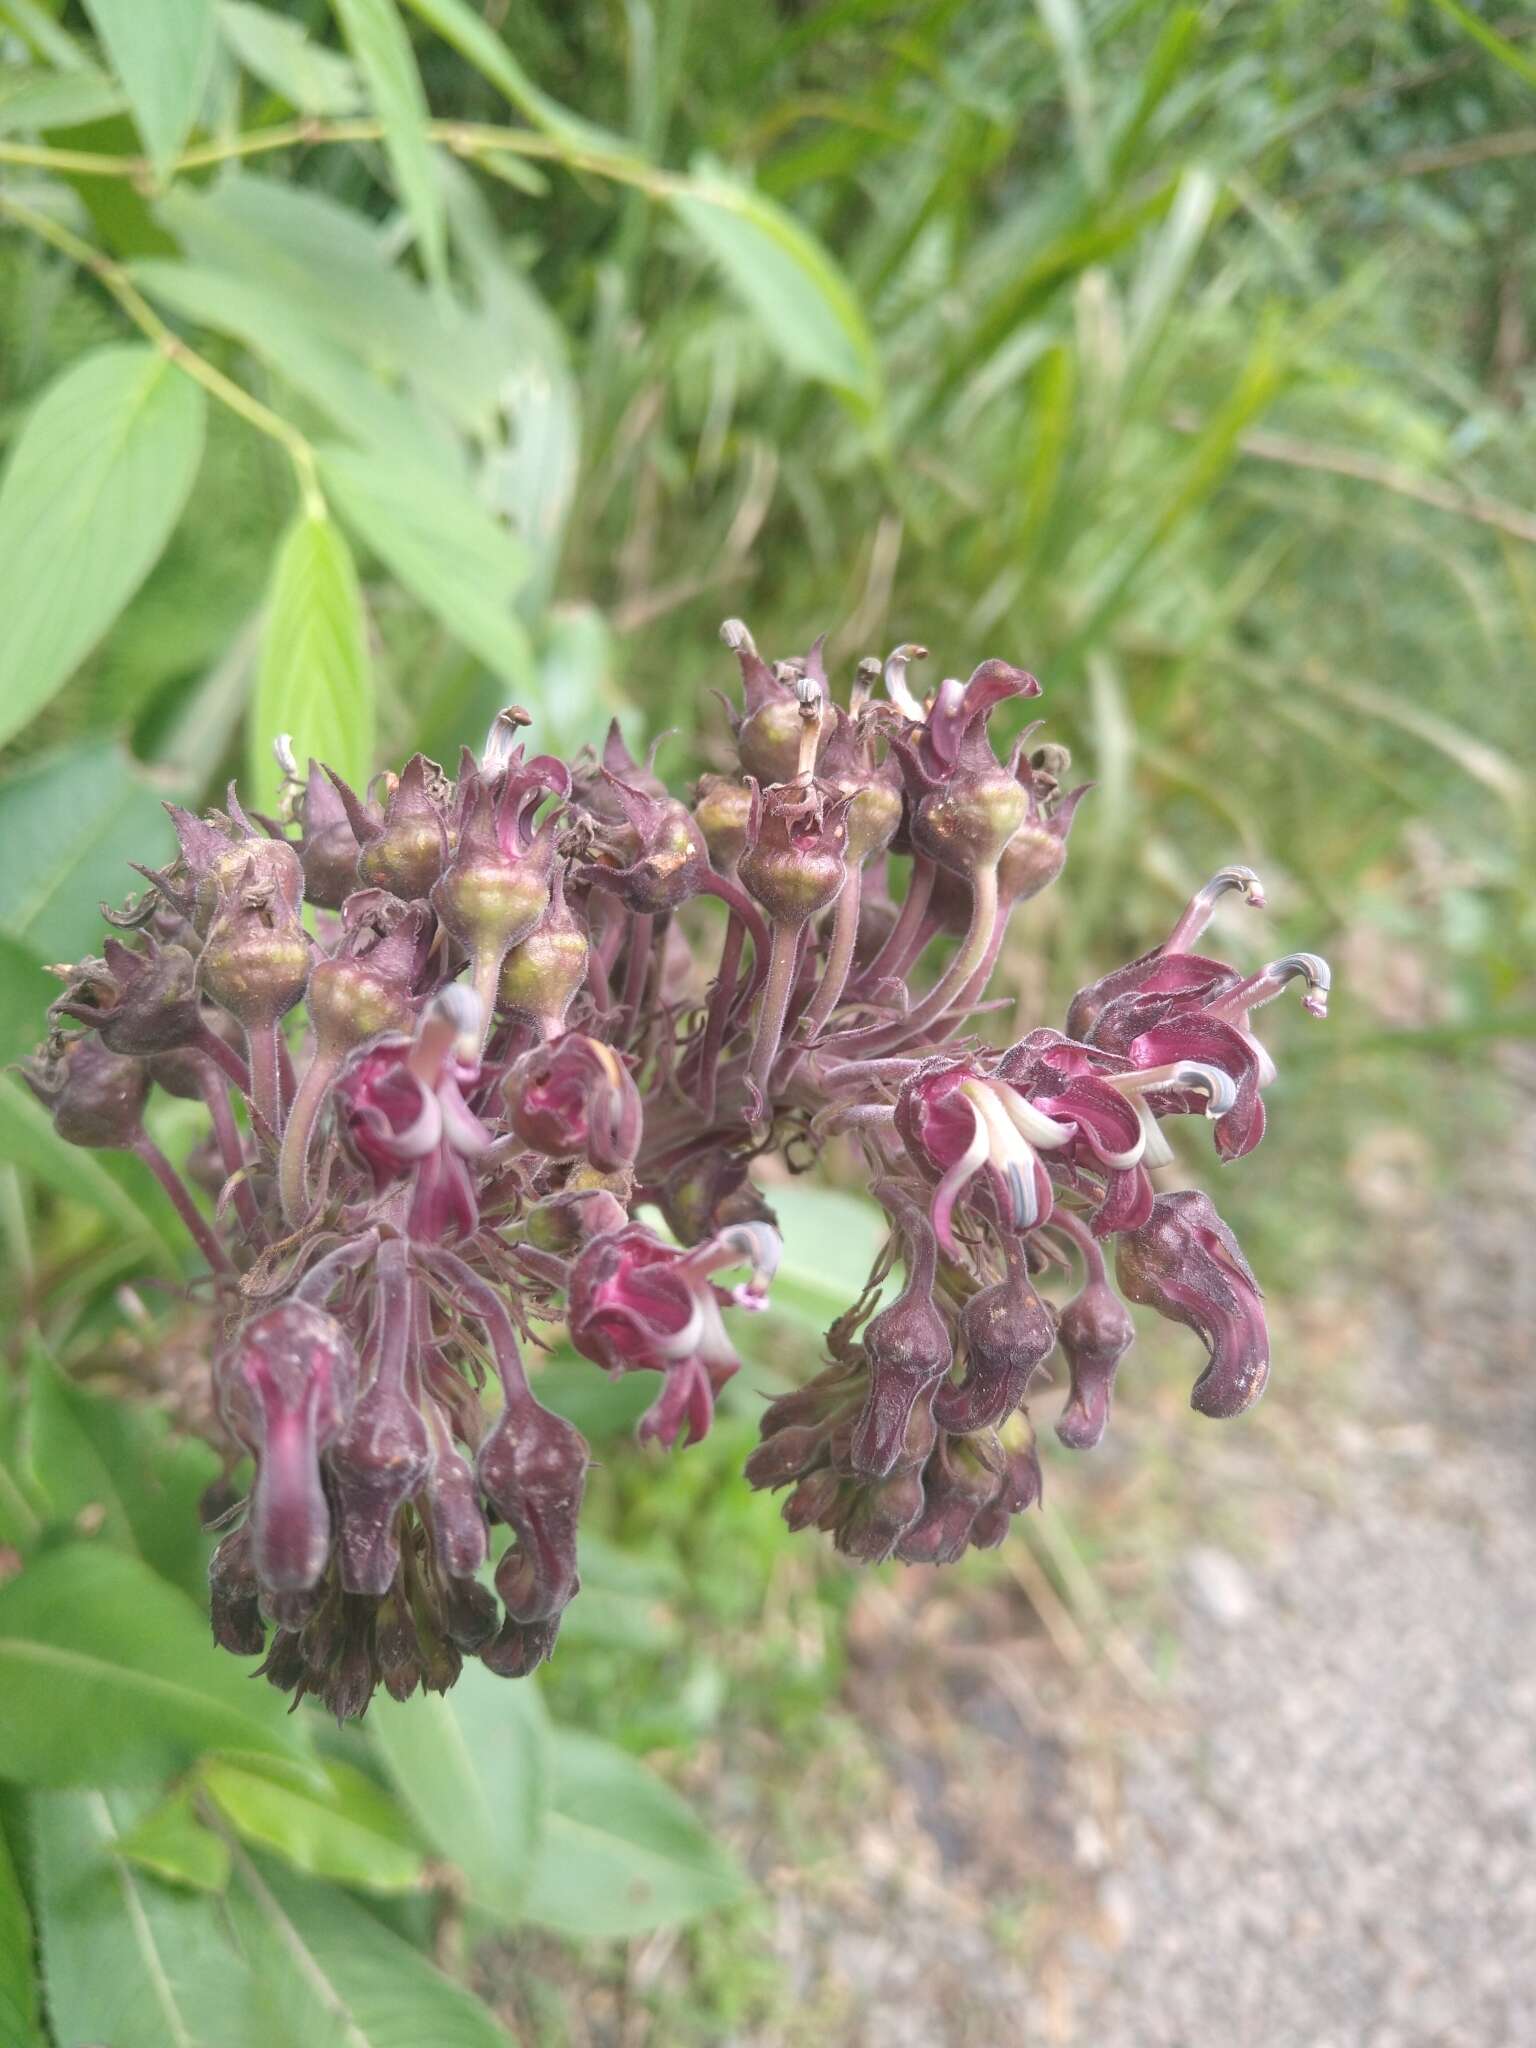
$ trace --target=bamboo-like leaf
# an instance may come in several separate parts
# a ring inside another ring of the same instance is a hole
[[[216,42],[212,0],[84,0],[85,7],[127,92],[138,130],[157,174],[164,179],[195,121],[210,74]]]
[[[1453,21],[1502,65],[1528,85],[1536,85],[1536,62],[1510,42],[1459,0],[1432,0],[1432,4]]]
[[[469,497],[430,472],[411,469],[377,456],[338,447],[321,451],[322,479],[339,512],[407,589],[467,647],[512,686],[526,690],[533,668],[528,636],[514,609],[515,595],[527,577],[528,553],[516,536]]]
[[[0,784],[0,930],[48,960],[72,960],[98,949],[102,928],[100,901],[119,901],[143,885],[127,864],[131,859],[158,867],[175,844],[158,792],[113,738],[100,738],[37,756]]]
[[[884,400],[879,354],[856,294],[823,245],[777,202],[716,172],[706,171],[668,185],[671,207],[758,320],[766,337],[789,366],[838,390],[862,416],[874,418]]]
[[[426,132],[428,106],[414,54],[394,0],[333,0],[333,8],[347,43],[367,83],[370,100],[384,128],[386,148],[403,203],[414,225],[426,274],[440,284],[446,281],[446,232],[442,194],[433,149]]]
[[[182,511],[200,460],[204,430],[204,394],[157,350],[135,345],[114,345],[86,355],[50,386],[25,423],[0,492],[0,743],[17,733],[52,698],[117,616],[156,560]]]
[[[301,512],[281,545],[275,570],[255,701],[248,732],[251,780],[266,804],[272,802],[279,778],[271,747],[278,735],[291,735],[298,760],[320,759],[361,788],[373,767],[375,710],[373,678],[357,574],[344,537],[330,518]]]
[[[1211,222],[1220,190],[1219,181],[1209,169],[1196,163],[1184,171],[1167,218],[1152,241],[1129,301],[1127,324],[1127,392],[1151,356],[1167,326]]]
[[[14,70],[0,81],[0,135],[61,129],[101,120],[121,112],[127,103],[119,86],[93,67],[86,66],[62,73]]]
[[[447,301],[416,283],[378,222],[322,192],[244,171],[201,190],[181,185],[162,202],[158,213],[191,264],[259,295],[268,312],[258,335],[297,331],[340,346],[350,359],[349,379],[401,404],[426,398],[434,410],[479,441],[496,434],[507,376],[531,351],[524,324],[495,321],[486,309]],[[355,395],[340,423],[350,434],[365,412]],[[302,383],[279,354],[276,366]],[[434,445],[430,451],[441,468],[444,454]]]
[[[358,71],[348,59],[312,41],[300,25],[267,7],[250,4],[250,0],[218,0],[217,17],[223,40],[243,67],[300,112],[315,117],[353,113],[364,102]]]
[[[395,450],[419,460],[442,459],[425,420],[408,399],[361,371],[356,356],[273,291],[269,282],[232,275],[200,265],[149,258],[132,266],[134,280],[152,300],[185,318],[243,341],[283,379],[324,411],[338,428],[366,445]]]
[[[575,115],[540,89],[517,61],[504,39],[464,0],[405,0],[405,4],[494,85],[533,125],[574,152],[633,156],[625,141]]]

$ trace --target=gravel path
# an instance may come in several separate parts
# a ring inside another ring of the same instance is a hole
[[[1188,1553],[1181,1577],[1175,1727],[1135,1738],[1126,1752],[1114,1841],[1099,1876],[1094,1936],[1069,1936],[1059,1957],[1062,1996],[1019,2037],[1123,2048],[1522,2048],[1536,2042],[1536,1219],[1536,1113],[1526,1112],[1513,1150],[1430,1223],[1404,1224],[1393,1284],[1365,1320],[1372,1334],[1349,1421],[1325,1423],[1312,1468],[1256,1562],[1206,1548]]]

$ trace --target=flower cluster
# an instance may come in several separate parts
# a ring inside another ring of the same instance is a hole
[[[207,1265],[219,1333],[211,1380],[231,1472],[250,1476],[211,1563],[214,1635],[285,1688],[360,1714],[379,1683],[396,1696],[451,1685],[466,1655],[515,1676],[548,1657],[578,1581],[575,1545],[589,1451],[578,1430],[539,1402],[524,1356],[553,1321],[596,1368],[656,1378],[640,1435],[665,1447],[701,1438],[733,1373],[732,1315],[766,1303],[780,1240],[750,1165],[772,1151],[857,1147],[891,1233],[864,1292],[828,1333],[825,1369],[768,1406],[747,1476],[858,1559],[939,1563],[999,1541],[1042,1486],[1027,1398],[1059,1350],[1070,1382],[1057,1435],[1078,1450],[1101,1439],[1137,1302],[1193,1329],[1208,1355],[1192,1400],[1208,1416],[1235,1415],[1263,1391],[1269,1356],[1259,1292],[1240,1251],[1203,1192],[1157,1190],[1169,1117],[1206,1116],[1225,1160],[1258,1144],[1272,1066],[1253,1034],[1253,1012],[1294,979],[1322,1015],[1329,971],[1314,955],[1289,955],[1252,974],[1195,951],[1223,892],[1263,905],[1256,876],[1234,866],[1198,890],[1163,945],[1077,994],[1064,1021],[996,1051],[970,1033],[1014,909],[1059,877],[1082,788],[1065,791],[1066,750],[1020,738],[1001,759],[988,730],[997,707],[1040,694],[1033,676],[995,659],[919,698],[908,675],[922,648],[860,663],[846,706],[832,701],[820,641],[802,658],[769,663],[737,620],[722,629],[743,676],[732,772],[707,774],[685,804],[612,733],[600,755],[529,756],[514,709],[452,776],[419,755],[360,795],[323,766],[291,762],[281,817],[250,817],[234,792],[207,818],[170,807],[179,847],[93,959],[71,966],[28,1079],[69,1142],[134,1150],[167,1189]],[[202,1103],[209,1128],[188,1169],[216,1199],[209,1215],[144,1130],[153,1087]]]

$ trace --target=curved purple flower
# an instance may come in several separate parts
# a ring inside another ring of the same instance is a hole
[[[1194,1330],[1206,1346],[1210,1361],[1192,1391],[1191,1405],[1207,1416],[1223,1418],[1239,1414],[1261,1396],[1269,1373],[1269,1347],[1260,1291],[1233,1235],[1202,1191],[1185,1190],[1158,1196],[1151,1220],[1138,1231],[1122,1236],[1117,1247],[1116,1277],[1126,1297]]]

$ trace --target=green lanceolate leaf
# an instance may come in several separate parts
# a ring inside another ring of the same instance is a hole
[[[0,83],[0,135],[62,129],[107,118],[122,111],[126,103],[119,86],[92,67],[64,73],[35,72],[13,69]]]
[[[85,0],[85,7],[128,94],[135,121],[157,175],[164,177],[191,130],[209,79],[215,44],[213,0]]]
[[[503,39],[466,0],[404,0],[407,6],[494,85],[531,123],[575,154],[632,154],[623,140],[580,118],[542,92],[518,62]]]
[[[173,1437],[164,1416],[87,1392],[70,1381],[44,1356],[32,1361],[26,1417],[26,1438],[30,1473],[56,1520],[63,1521],[93,1507],[104,1514],[103,1533],[118,1547],[133,1550],[160,1575],[200,1602],[206,1591],[205,1551],[197,1538],[199,1498],[219,1470],[218,1459],[205,1444]]]
[[[321,472],[326,489],[341,514],[402,584],[493,670],[511,684],[527,686],[533,659],[527,636],[512,607],[527,571],[527,554],[518,539],[466,494],[428,472],[414,471],[375,455],[338,447],[321,451]]]
[[[117,1853],[165,1882],[195,1891],[222,1892],[228,1884],[231,1862],[229,1844],[199,1817],[194,1786],[186,1781],[154,1807],[118,1841]]]
[[[357,70],[346,58],[313,42],[301,26],[265,6],[249,4],[249,0],[218,0],[217,21],[224,42],[245,69],[303,114],[318,117],[355,113],[364,98]]]
[[[670,189],[672,208],[753,313],[769,341],[791,367],[838,390],[864,416],[875,416],[882,403],[882,378],[878,350],[854,291],[832,258],[812,234],[775,201],[718,173],[700,173]]]
[[[42,2048],[39,1990],[33,1956],[33,1931],[27,1903],[3,1833],[0,1833],[0,2039],[21,2048]]]
[[[509,2048],[508,2038],[487,2010],[407,1943],[335,1887],[312,1881],[237,1847],[229,1906],[243,1946],[278,2007],[273,2041],[303,2043],[303,2048]]]
[[[204,431],[204,394],[156,349],[116,344],[87,355],[51,385],[25,423],[0,491],[0,742],[22,729],[56,693],[118,615],[156,560],[183,509],[201,456]]]
[[[394,0],[333,0],[333,9],[349,47],[367,83],[369,97],[385,132],[385,145],[404,204],[415,229],[427,275],[440,282],[446,278],[446,234],[442,194],[427,129],[428,107],[412,48]]]
[[[323,1765],[323,1782],[295,1782],[288,1773],[263,1769],[259,1759],[235,1761],[215,1757],[202,1765],[198,1782],[226,1820],[246,1841],[275,1852],[303,1873],[384,1893],[417,1890],[423,1881],[423,1851],[393,1798],[367,1774],[337,1762]]]
[[[256,694],[248,730],[251,776],[263,802],[270,805],[279,779],[271,744],[281,734],[290,734],[298,760],[321,759],[360,789],[373,767],[375,711],[373,676],[367,648],[361,597],[352,556],[342,533],[328,517],[301,512],[282,543],[275,568]]]
[[[268,2048],[281,2037],[269,2028],[260,1988],[226,1931],[217,1901],[155,1879],[126,1853],[134,1831],[148,1819],[155,1795],[93,1790],[45,1793],[31,1800],[37,1875],[37,1910],[48,2020],[57,2048]]]
[[[746,1881],[728,1853],[714,1841],[682,1800],[629,1754],[598,1738],[568,1730],[554,1730],[551,1741],[551,1800],[542,1847],[523,1906],[524,1918],[571,1936],[630,1937],[657,1926],[688,1920],[735,1902],[745,1895]]]
[[[59,984],[47,975],[39,955],[0,932],[0,1066],[6,1065],[31,1050],[42,1036],[46,1006],[59,992]]]
[[[0,783],[0,930],[48,961],[71,961],[98,950],[102,933],[101,901],[119,902],[144,886],[128,866],[130,859],[156,867],[174,850],[174,839],[157,791],[114,739],[96,739],[37,757]]]
[[[542,1826],[547,1729],[539,1695],[527,1682],[501,1680],[473,1661],[447,1695],[417,1695],[400,1704],[380,1697],[369,1712],[368,1727],[393,1782],[422,1832],[440,1856],[462,1872],[474,1902],[502,1919],[514,1918],[532,1867]]]
[[[12,1076],[0,1074],[0,1157],[56,1192],[95,1209],[108,1219],[127,1244],[138,1246],[159,1265],[174,1267],[175,1261],[168,1245],[157,1233],[152,1218],[104,1165],[100,1156],[64,1142],[55,1132],[49,1112]]]
[[[78,1544],[51,1551],[29,1564],[0,1589],[0,1774],[33,1785],[114,1784],[158,1776],[210,1749],[239,1749],[301,1757],[308,1751],[303,1724],[287,1717],[283,1700],[267,1687],[250,1683],[249,1667],[214,1647],[205,1618],[187,1597],[159,1579],[141,1561],[98,1545]]]

